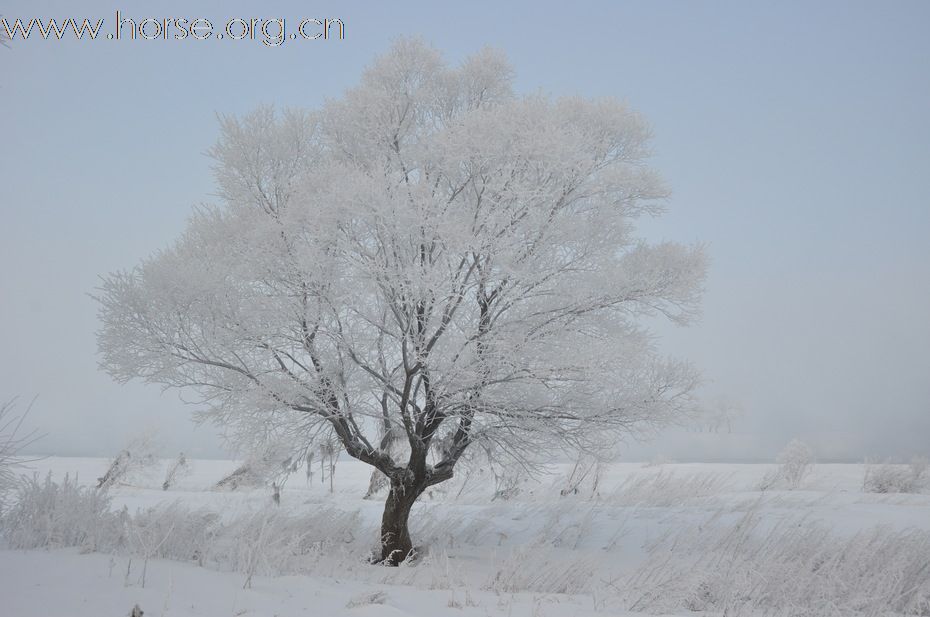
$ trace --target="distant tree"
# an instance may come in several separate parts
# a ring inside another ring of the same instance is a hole
[[[706,405],[698,421],[702,433],[705,428],[709,432],[718,433],[724,430],[728,433],[732,432],[733,423],[744,416],[744,409],[740,404],[727,397],[722,395],[718,395],[710,400]]]
[[[776,460],[781,466],[782,475],[790,488],[795,489],[799,487],[803,479],[811,470],[814,463],[814,457],[812,449],[805,443],[799,439],[793,439],[779,454]]]
[[[393,566],[406,558],[413,548],[407,524],[412,504],[427,488],[449,479],[467,447],[481,440],[514,460],[528,460],[561,449],[603,451],[624,437],[661,425],[689,407],[697,376],[688,363],[661,358],[641,318],[658,315],[684,325],[696,314],[706,265],[701,247],[646,243],[633,234],[636,217],[661,213],[666,191],[646,162],[649,130],[641,118],[616,101],[514,96],[511,69],[499,54],[486,50],[451,69],[434,49],[416,41],[401,41],[364,73],[360,84],[315,112],[260,110],[242,119],[222,118],[222,137],[212,151],[222,204],[197,210],[179,241],[130,270],[106,275],[99,290],[102,366],[121,382],[137,377],[162,385],[197,388],[209,406],[201,413],[241,443],[287,435],[298,449],[328,426],[348,455],[375,467],[390,483],[382,521],[380,560]],[[393,447],[394,430],[404,437],[403,451]]]
[[[790,489],[796,489],[800,487],[802,481],[812,469],[815,461],[812,449],[805,443],[799,439],[795,438],[777,455],[776,461],[779,465],[777,469],[767,474],[763,479],[760,485],[760,490],[766,490],[777,486],[781,484]]]

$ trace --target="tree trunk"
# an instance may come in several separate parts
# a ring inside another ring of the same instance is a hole
[[[392,481],[391,488],[386,501],[382,519],[381,534],[381,562],[385,565],[394,566],[398,565],[408,557],[413,547],[410,536],[408,524],[409,516],[412,506],[421,492],[413,486]]]

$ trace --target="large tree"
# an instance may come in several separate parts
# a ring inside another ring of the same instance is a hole
[[[404,560],[412,548],[407,522],[413,503],[426,488],[449,479],[466,449],[478,442],[499,455],[523,460],[562,448],[604,449],[624,436],[673,418],[687,407],[697,378],[688,363],[661,358],[642,318],[661,316],[682,324],[694,317],[706,265],[701,249],[671,243],[647,244],[633,234],[636,217],[660,213],[667,192],[645,163],[649,130],[640,117],[616,101],[513,95],[511,70],[500,54],[485,50],[456,67],[446,66],[437,51],[417,41],[402,41],[373,63],[353,89],[314,112],[260,110],[242,119],[221,119],[222,136],[213,151],[220,204],[196,210],[180,240],[130,270],[105,276],[99,292],[102,366],[119,380],[140,378],[166,386],[195,388],[207,403],[200,412],[240,444],[308,443],[325,431],[337,436],[348,454],[382,472],[391,483],[382,521],[381,559],[392,565]]]

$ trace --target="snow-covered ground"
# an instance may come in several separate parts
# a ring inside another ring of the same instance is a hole
[[[798,490],[759,490],[760,482],[775,465],[617,463],[602,470],[595,489],[590,475],[576,494],[560,495],[572,467],[556,466],[538,480],[521,482],[508,498],[494,497],[493,479],[487,475],[459,478],[423,497],[412,514],[412,533],[421,550],[414,564],[392,569],[370,565],[364,560],[376,541],[382,499],[364,500],[370,468],[350,460],[337,463],[332,490],[317,466],[313,478],[292,474],[275,506],[269,487],[229,492],[212,487],[236,467],[233,461],[194,460],[189,473],[167,492],[160,489],[169,460],[110,490],[112,511],[126,510],[126,542],[97,553],[103,545],[85,539],[68,549],[64,540],[41,541],[52,548],[0,551],[0,616],[43,617],[54,614],[84,617],[125,616],[137,602],[147,617],[339,615],[513,615],[542,616],[656,614],[761,614],[764,594],[785,596],[788,608],[773,613],[791,615],[878,614],[882,604],[908,607],[912,614],[930,614],[930,498],[930,494],[863,494],[863,465],[817,464]],[[103,459],[49,458],[31,464],[41,481],[48,472],[57,483],[77,475],[80,484],[93,486],[109,464]],[[206,540],[203,520],[214,526]],[[43,522],[35,527],[50,531],[55,524]]]

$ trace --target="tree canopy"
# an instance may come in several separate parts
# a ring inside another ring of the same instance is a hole
[[[647,164],[649,129],[641,117],[617,101],[514,95],[511,69],[501,54],[487,49],[451,68],[429,45],[401,40],[367,69],[358,85],[314,111],[260,109],[242,118],[221,117],[221,137],[212,150],[220,202],[196,210],[181,238],[131,270],[106,275],[99,289],[102,366],[120,381],[138,377],[164,386],[194,388],[207,404],[200,413],[223,427],[237,443],[251,447],[271,443],[303,447],[323,432],[336,434],[349,455],[374,466],[391,480],[392,496],[413,495],[448,477],[465,450],[475,442],[524,461],[543,449],[608,447],[623,436],[669,420],[687,408],[698,376],[688,363],[661,356],[643,319],[657,315],[685,325],[696,315],[706,264],[701,248],[670,243],[647,244],[634,233],[637,217],[661,214],[667,191]],[[404,451],[389,448],[390,435],[403,437]]]

